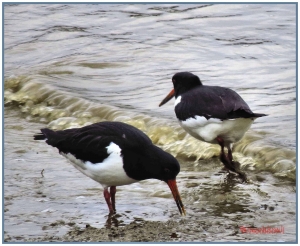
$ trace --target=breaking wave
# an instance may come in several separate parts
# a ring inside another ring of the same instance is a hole
[[[151,138],[154,143],[175,156],[195,160],[195,164],[200,159],[207,159],[218,156],[220,150],[218,145],[213,145],[199,141],[188,135],[176,122],[139,113],[106,104],[96,103],[85,99],[79,98],[73,95],[37,81],[28,77],[21,76],[19,77],[12,77],[5,80],[4,102],[6,107],[20,110],[24,115],[28,121],[36,121],[48,124],[48,127],[56,130],[70,128],[80,127],[94,123],[104,121],[121,121],[132,125],[138,128],[144,132]],[[264,133],[260,132],[248,131],[243,139],[234,145],[234,158],[241,163],[241,168],[247,170],[255,172],[267,171],[273,173],[276,177],[296,181],[296,152],[292,150],[266,142],[264,138]]]

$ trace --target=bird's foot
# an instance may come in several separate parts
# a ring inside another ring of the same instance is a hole
[[[231,165],[233,166],[234,172],[238,174],[239,178],[241,179],[243,183],[246,182],[247,182],[247,177],[245,173],[240,170],[240,163],[235,161],[231,161]]]
[[[118,227],[120,223],[120,220],[119,222],[118,217],[121,217],[117,215],[119,214],[116,214],[116,212],[112,213],[109,213],[105,226],[105,227],[110,229],[110,228],[114,227]]]
[[[232,160],[233,161],[229,160],[229,159],[225,154],[221,154],[220,157],[221,162],[223,163],[226,170],[229,171],[236,173],[242,181],[242,182],[246,182],[247,181],[247,177],[245,173],[240,170],[240,163]]]
[[[109,213],[108,216],[114,216],[112,215],[116,214],[116,210],[112,209],[109,209]]]
[[[246,182],[247,180],[246,174],[241,171],[240,168],[240,163],[235,161],[233,161],[232,152],[232,151],[229,145],[227,148],[228,148],[228,153],[226,156],[224,149],[225,143],[223,139],[224,138],[218,137],[216,139],[221,147],[221,151],[220,158],[221,161],[224,165],[227,170],[236,173],[242,181],[242,182]]]

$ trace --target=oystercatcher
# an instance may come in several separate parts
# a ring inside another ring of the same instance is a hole
[[[161,106],[175,96],[175,112],[180,124],[184,130],[197,139],[214,144],[219,144],[221,147],[220,159],[227,169],[239,174],[240,178],[244,181],[246,180],[246,175],[240,171],[240,164],[232,159],[232,144],[240,140],[256,118],[264,116],[267,114],[253,113],[245,101],[234,91],[228,88],[216,86],[209,86],[203,85],[199,77],[189,72],[180,72],[175,74],[172,78],[174,88],[159,105]],[[228,151],[227,156],[223,148],[226,147]]]
[[[185,210],[179,194],[176,182],[176,177],[180,170],[180,166],[177,160],[170,154],[162,150],[153,144],[147,135],[141,131],[130,125],[119,122],[101,122],[80,128],[55,131],[46,128],[41,130],[41,133],[34,135],[34,140],[46,140],[46,143],[58,149],[60,154],[70,160],[74,167],[87,176],[98,182],[103,186],[104,190],[103,194],[109,209],[110,214],[115,213],[115,200],[116,186],[126,185],[143,180],[152,178],[165,181],[170,188],[180,213],[185,215]]]

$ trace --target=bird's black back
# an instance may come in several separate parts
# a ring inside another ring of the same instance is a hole
[[[180,171],[180,167],[178,161],[173,156],[154,145],[148,136],[133,126],[119,122],[101,122],[80,128],[55,131],[48,129],[41,129],[41,133],[34,136],[34,140],[41,140],[46,139],[46,143],[58,149],[60,153],[71,154],[81,161],[88,161],[92,163],[102,163],[109,155],[107,147],[112,143],[118,145],[121,150],[121,154],[123,159],[123,167],[128,176],[137,180],[142,180],[152,178],[163,180],[175,178]]]
[[[141,131],[127,124],[119,122],[100,122],[80,128],[70,129],[58,131],[54,131],[46,128],[41,130],[41,133],[34,136],[35,141],[36,140],[48,139],[45,142],[54,147],[58,148],[59,152],[67,154],[70,153],[82,161],[89,161],[93,163],[99,163],[109,156],[106,147],[112,142],[118,145],[122,149],[130,149],[141,148],[152,144],[151,140]]]
[[[199,77],[189,72],[179,72],[174,75],[172,79],[176,98],[181,96],[181,102],[175,106],[175,112],[178,119],[183,121],[189,118],[199,116],[203,116],[207,119],[212,118],[217,118],[222,120],[238,118],[253,118],[267,116],[264,114],[253,113],[245,101],[241,98],[239,94],[228,88],[217,86],[209,86],[203,85]]]
[[[197,115],[206,117],[207,119],[212,118],[217,118],[222,120],[238,118],[246,118],[266,116],[263,114],[257,114],[253,113],[245,101],[234,91],[228,88],[221,87],[217,86],[210,86],[200,85],[180,95],[182,97],[180,103],[175,107],[175,111],[178,119],[183,120],[193,117]]]

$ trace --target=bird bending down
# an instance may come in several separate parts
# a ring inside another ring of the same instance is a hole
[[[240,164],[232,159],[232,144],[240,140],[256,118],[266,116],[265,114],[253,113],[245,101],[234,91],[228,88],[216,86],[209,86],[203,85],[198,76],[188,72],[179,72],[174,75],[172,79],[174,88],[159,105],[160,107],[175,96],[175,111],[177,119],[184,130],[197,139],[214,144],[219,144],[221,148],[220,160],[228,170],[237,173],[242,180],[246,182],[246,175],[240,171]],[[224,148],[226,147],[228,151],[226,155]]]
[[[143,180],[152,178],[165,181],[170,188],[180,213],[185,215],[185,210],[179,194],[176,182],[176,177],[180,170],[180,166],[177,160],[170,154],[162,150],[153,144],[148,136],[141,131],[130,125],[119,122],[101,122],[80,128],[55,131],[46,128],[41,130],[41,133],[34,135],[34,140],[46,140],[46,143],[58,149],[60,154],[70,160],[74,167],[87,176],[98,182],[103,186],[104,190],[103,194],[107,204],[110,214],[115,213],[116,209],[115,202],[116,186],[126,185]]]

